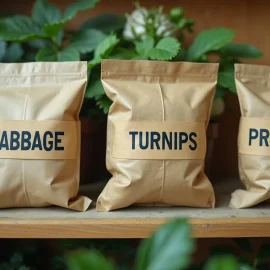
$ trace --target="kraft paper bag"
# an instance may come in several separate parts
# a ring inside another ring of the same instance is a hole
[[[206,147],[206,130],[208,123],[217,80],[218,64],[190,63],[180,63],[148,61],[104,60],[102,64],[102,82],[107,96],[113,101],[108,116],[106,166],[112,176],[97,201],[97,211],[108,211],[129,206],[133,204],[148,205],[170,205],[204,207],[214,207],[215,200],[212,186],[204,172],[204,167]]]
[[[253,206],[270,198],[270,150],[269,146],[270,142],[269,134],[270,128],[270,86],[269,82],[270,66],[255,65],[235,64],[235,78],[241,111],[241,118],[239,127],[238,144],[238,158],[240,179],[246,188],[246,190],[239,189],[234,192],[229,205],[234,208],[244,208]]]
[[[40,207],[52,205],[56,205],[80,211],[85,211],[91,202],[88,198],[77,195],[79,186],[80,140],[80,130],[79,113],[83,100],[87,79],[87,65],[83,62],[53,63],[47,62],[45,63],[5,64],[0,64],[0,190],[0,208],[17,207]]]

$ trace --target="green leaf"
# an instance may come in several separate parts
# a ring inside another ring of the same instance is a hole
[[[111,52],[114,48],[119,42],[119,39],[117,39],[116,35],[110,35],[101,42],[97,47],[94,53],[94,58],[97,59],[102,59],[108,57]]]
[[[77,50],[73,48],[68,48],[68,47],[66,48],[58,54],[58,60],[62,62],[69,61],[79,61],[80,59],[80,55],[78,51]]]
[[[95,29],[87,29],[89,30],[80,31],[73,35],[70,42],[68,47],[70,48],[74,48],[75,49],[81,53],[86,53],[94,51],[98,44],[106,38],[106,35],[100,31]]]
[[[96,100],[102,96],[106,95],[105,94],[100,78],[101,66],[98,66],[98,67],[92,70],[90,70],[91,72],[89,76],[87,88],[86,86],[85,98],[95,98]]]
[[[44,25],[54,23],[60,21],[62,17],[61,14],[60,10],[55,6],[44,0],[37,0],[33,6],[32,15],[33,20],[43,26]]]
[[[98,98],[97,97],[97,101],[96,103],[99,108],[103,110],[104,114],[108,114],[110,107],[112,103],[112,101],[105,95],[102,96]]]
[[[65,24],[74,18],[79,11],[85,11],[90,9],[94,7],[99,0],[79,0],[69,6],[66,10],[64,16],[64,18],[60,21],[50,24],[45,25],[44,27],[44,31],[47,36],[56,36],[59,31],[60,31]]]
[[[112,262],[108,260],[100,253],[96,251],[82,251],[69,255],[67,258],[68,269],[71,270],[84,270],[88,269],[95,270],[111,270],[115,269],[115,268]]]
[[[184,18],[180,20],[177,25],[179,29],[187,29],[190,34],[191,32],[192,34],[193,30],[194,21],[190,19],[186,19]]]
[[[36,39],[32,39],[34,40],[30,40],[26,43],[31,47],[36,49],[47,48],[45,47],[50,47],[51,45],[48,41],[44,40]]]
[[[88,62],[88,70],[90,70],[94,67],[100,64],[101,64],[101,58],[95,58],[97,59],[92,59],[92,60]]]
[[[149,51],[148,56],[153,60],[170,60],[174,57],[176,56],[179,51],[180,47],[180,43],[174,38],[170,37],[166,37],[166,38],[161,39],[154,48]]]
[[[108,58],[110,54],[114,48],[119,42],[119,41],[115,35],[111,35],[106,38],[99,44],[94,52],[94,59],[88,62],[88,69],[90,69],[99,64],[100,64],[102,59],[104,58]]]
[[[114,14],[102,14],[98,16],[93,18],[92,18],[84,23],[81,27],[82,30],[90,29],[96,29],[108,34],[112,32],[113,31],[117,31],[121,30],[124,26],[125,25],[125,21],[124,17]]]
[[[3,62],[10,63],[19,61],[23,55],[23,50],[20,44],[16,43],[11,43],[7,48],[6,53],[3,58]]]
[[[224,98],[228,92],[228,88],[224,88],[219,86],[216,88],[215,98]]]
[[[57,44],[61,47],[62,42],[64,37],[64,30],[63,29],[59,31],[57,35],[56,40]]]
[[[10,264],[11,263],[13,267],[17,267],[21,265],[23,262],[23,257],[21,253],[14,253],[11,258],[10,260]]]
[[[230,43],[220,49],[220,53],[225,55],[229,57],[236,58],[248,58],[252,59],[253,58],[258,58],[262,56],[263,55],[261,51],[259,49],[252,45],[242,44],[238,44]]]
[[[147,57],[147,56],[150,51],[150,50],[154,48],[154,39],[152,37],[148,37],[142,41],[138,42],[135,43],[135,49],[138,54],[143,57]]]
[[[51,48],[44,48],[39,50],[36,56],[36,61],[52,61],[50,62],[56,61],[58,60],[57,53],[57,51],[55,49]]]
[[[234,69],[233,65],[228,65],[223,68],[223,69],[218,72],[218,85],[224,88],[228,88],[231,92],[236,93],[237,93],[235,82],[234,73]]]
[[[212,51],[216,51],[220,49],[224,46],[230,43],[232,39],[234,36],[234,31],[229,29],[223,28],[214,28],[212,29],[200,32],[193,43],[189,48],[187,54],[189,62],[190,61],[197,61],[205,54]]]
[[[45,48],[39,50],[36,57],[36,61],[63,61],[61,62],[70,61],[79,61],[80,59],[80,55],[78,51],[72,48],[67,48],[60,52],[58,52],[53,48]]]
[[[49,264],[47,269],[55,269],[53,270],[67,269],[67,262],[66,258],[62,255],[55,255],[51,257],[49,261]]]
[[[63,21],[45,25],[43,30],[46,35],[46,36],[53,37],[57,36],[58,33],[62,28],[68,21],[63,20]]]
[[[176,220],[168,223],[164,225],[153,234],[151,238],[144,240],[142,244],[139,249],[138,255],[136,261],[137,270],[152,270],[163,269],[178,270],[185,269],[189,264],[191,259],[191,255],[194,249],[194,243],[191,237],[191,228],[186,220]]]
[[[186,50],[183,48],[181,48],[179,52],[175,58],[174,57],[174,61],[185,61],[186,57]]]
[[[201,56],[200,62],[207,63],[209,62],[208,58],[209,57],[205,54]]]
[[[64,16],[64,18],[69,20],[73,18],[79,11],[85,11],[95,7],[95,5],[100,1],[98,0],[78,0],[69,6],[66,10]]]
[[[123,48],[117,48],[112,51],[112,53],[107,57],[110,59],[117,59],[128,60],[132,59],[138,55],[132,50],[130,50]]]
[[[18,15],[17,15],[6,18],[0,20],[0,38],[1,38],[8,41],[14,41],[21,42],[36,38],[44,38],[41,28],[30,18],[26,16]]]
[[[6,52],[6,47],[7,45],[5,41],[1,40],[0,41],[0,63],[3,58]]]
[[[239,270],[240,268],[240,267],[236,259],[236,258],[231,255],[224,255],[222,256],[218,256],[211,258],[207,261],[206,266],[203,268],[206,270]]]
[[[148,56],[139,56],[141,55],[137,56],[139,55],[135,56],[131,59],[134,60],[148,60]]]
[[[99,96],[104,95],[104,91],[100,78],[96,78],[96,80],[90,80],[86,89],[85,97],[87,98],[91,98]]]
[[[184,16],[184,10],[182,8],[178,7],[175,7],[171,9],[170,12],[170,17],[173,22],[176,23]]]

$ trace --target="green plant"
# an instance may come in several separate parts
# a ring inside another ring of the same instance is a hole
[[[8,43],[2,40],[0,40],[0,62],[6,63],[15,62],[19,61],[22,57],[24,52],[20,44],[16,43]]]
[[[14,253],[10,258],[11,259],[7,262],[4,262],[0,263],[0,269],[3,270],[30,270],[30,267],[26,266],[24,262],[24,260],[22,254],[18,253]]]
[[[195,245],[194,240],[191,236],[191,227],[186,220],[173,220],[162,226],[149,238],[143,241],[139,247],[135,262],[135,268],[131,267],[126,269],[145,270],[174,270],[195,269],[191,266],[192,256],[195,249]],[[110,260],[109,260],[98,251],[80,250],[70,253],[67,257],[67,265],[69,270],[97,270],[101,269],[106,270],[111,270],[118,269],[116,265]],[[209,258],[208,260],[196,269],[211,270],[255,270],[256,268],[249,264],[241,262],[241,260],[230,254],[220,254]]]
[[[259,246],[257,238],[253,244],[253,239],[243,238],[231,239],[231,246],[221,245],[211,246],[209,255],[204,260],[194,263],[193,258],[200,254],[201,250],[195,251],[195,241],[191,236],[191,225],[185,220],[173,220],[162,226],[149,238],[142,241],[126,239],[73,239],[51,240],[8,240],[2,244],[5,248],[0,255],[0,269],[17,270],[33,270],[37,269],[60,270],[98,270],[102,269],[123,270],[172,270],[177,269],[196,270],[263,270],[270,269],[270,247],[268,243],[263,243]]]
[[[184,18],[182,8],[176,8],[171,10],[170,15],[164,14],[162,7],[152,9],[148,10],[136,4],[137,9],[130,14],[126,14],[126,22],[121,38],[117,47],[109,54],[105,58],[115,59],[158,60],[171,60],[177,56],[181,49],[181,42],[183,41],[185,29],[192,33],[193,20]],[[111,102],[104,93],[104,91],[100,81],[100,67],[93,70],[93,75],[86,91],[86,97],[97,99],[97,105],[106,113],[108,112]]]
[[[22,47],[17,43],[23,43],[27,53],[23,60],[28,61],[75,61],[82,60],[86,61],[92,59],[89,63],[89,67],[90,81],[92,82],[91,68],[100,64],[101,58],[107,58],[119,41],[113,31],[117,32],[123,26],[124,22],[123,18],[116,15],[110,14],[98,16],[84,23],[81,27],[79,31],[64,31],[64,26],[75,17],[78,12],[94,8],[99,0],[79,0],[68,6],[63,15],[58,8],[45,0],[37,0],[33,7],[31,17],[20,15],[14,15],[5,17],[0,20],[0,38],[4,41],[0,41],[0,62],[16,62],[22,55]],[[8,48],[5,41],[12,42]],[[82,112],[88,113],[88,108],[84,108]],[[86,106],[91,105],[91,101],[86,101]],[[99,98],[96,98],[97,103]]]
[[[185,32],[192,33],[194,23],[193,20],[185,18],[183,9],[177,7],[172,9],[168,14],[164,13],[162,7],[151,9],[147,9],[137,4],[135,10],[130,14],[126,15],[127,19],[123,34],[127,42],[124,49],[118,50],[118,53],[109,55],[108,58],[132,59],[166,60],[175,61],[206,62],[220,62],[217,89],[212,114],[212,119],[217,118],[224,110],[224,98],[229,91],[236,93],[236,89],[234,81],[234,63],[239,63],[241,59],[252,59],[262,56],[262,52],[254,46],[245,44],[236,44],[232,42],[235,35],[234,30],[223,28],[214,28],[200,32],[195,38],[192,44],[188,47],[185,46]],[[88,95],[91,97],[99,96],[103,101],[106,112],[110,103],[104,94],[101,84],[89,84]]]
[[[262,54],[255,46],[244,44],[236,44],[232,42],[235,34],[233,30],[222,28],[215,28],[200,32],[195,38],[191,46],[186,47],[185,37],[187,32],[192,33],[194,24],[193,20],[185,18],[183,9],[179,7],[172,8],[169,13],[165,13],[162,7],[147,9],[136,3],[136,9],[130,14],[126,14],[126,18],[112,14],[102,14],[83,23],[78,31],[68,31],[63,29],[65,25],[75,17],[78,12],[91,9],[97,4],[98,0],[79,0],[70,5],[62,15],[57,7],[44,0],[37,0],[33,7],[31,17],[20,15],[8,16],[0,19],[0,39],[10,42],[7,48],[4,41],[0,41],[0,61],[10,62],[19,61],[23,50],[22,61],[72,61],[81,60],[88,61],[89,77],[82,114],[87,115],[100,115],[100,109],[106,114],[109,109],[111,102],[105,94],[100,79],[101,59],[141,59],[200,62],[219,62],[220,66],[217,89],[211,118],[217,118],[224,110],[224,98],[228,91],[236,92],[234,80],[234,63],[238,63],[242,59],[259,58]],[[14,59],[5,56],[10,50],[14,51],[11,55],[18,55]],[[23,43],[22,48],[17,42]]]

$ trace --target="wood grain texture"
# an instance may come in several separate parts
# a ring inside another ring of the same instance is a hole
[[[36,208],[8,209],[2,209],[0,212],[0,238],[143,238],[147,237],[162,224],[169,220],[177,218],[188,218],[192,225],[194,237],[201,238],[244,237],[270,237],[270,205],[266,203],[251,209],[232,209],[228,208],[231,193],[239,186],[239,180],[233,179],[222,179],[215,188],[217,196],[217,208],[211,209],[180,207],[131,207],[111,212],[96,212],[94,205],[87,211],[80,213],[66,209],[56,207]],[[82,192],[87,195],[91,195],[91,198],[95,198],[103,186],[102,184],[95,184],[95,185],[82,188]]]
[[[71,220],[48,219],[32,220],[26,220],[8,219],[0,221],[0,238],[85,238],[142,238],[147,238],[161,225],[167,221],[167,219],[117,219],[83,220],[79,219]],[[255,237],[270,237],[270,218],[261,219],[251,218],[246,219],[196,219],[189,219],[192,225],[193,235],[196,238],[220,238]]]

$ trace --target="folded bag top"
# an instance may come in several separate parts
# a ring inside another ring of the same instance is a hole
[[[103,86],[107,95],[113,102],[108,115],[106,165],[112,176],[97,201],[97,211],[108,211],[129,206],[133,204],[150,205],[171,205],[205,207],[214,207],[215,200],[212,186],[204,172],[204,166],[206,147],[206,130],[209,120],[217,80],[218,64],[191,63],[181,62],[106,60],[102,61],[102,72],[101,77]]]
[[[56,205],[84,212],[92,201],[84,196],[78,196],[79,180],[80,145],[80,130],[79,113],[84,95],[87,79],[87,63],[82,62],[56,63],[38,63],[12,64],[0,64],[0,173],[1,177],[0,186],[0,208],[15,207],[39,207],[51,205]]]

